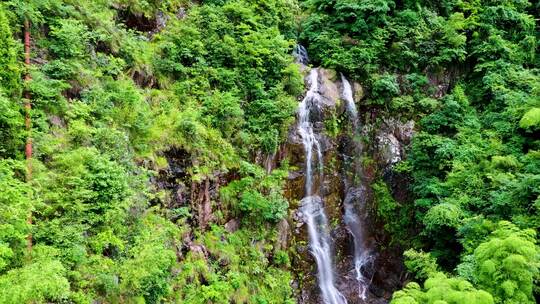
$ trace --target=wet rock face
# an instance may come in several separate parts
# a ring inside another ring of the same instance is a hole
[[[374,258],[365,271],[372,283],[367,293],[367,299],[360,299],[354,264],[354,240],[343,219],[346,189],[351,186],[354,161],[360,157],[354,147],[350,126],[344,126],[337,136],[329,134],[325,129],[327,122],[333,119],[347,121],[348,116],[341,98],[342,84],[338,73],[331,70],[319,69],[319,92],[323,98],[318,107],[310,116],[316,138],[320,142],[324,160],[324,170],[322,177],[314,176],[313,187],[319,190],[329,222],[330,235],[334,244],[334,263],[336,267],[336,286],[347,299],[349,304],[377,304],[388,303],[393,291],[400,287],[402,281],[400,277],[403,267],[401,260],[395,254],[379,249],[387,246],[386,239],[377,228],[373,205],[373,194],[369,184],[385,172],[390,172],[392,167],[405,157],[406,148],[413,136],[414,122],[403,122],[393,119],[385,119],[382,124],[360,121],[362,135],[372,138],[364,150],[375,162],[374,175],[366,174],[362,177],[363,192],[356,204],[365,206],[365,215],[362,219],[368,228],[366,240],[374,252]],[[323,303],[317,283],[317,272],[315,260],[310,253],[307,228],[299,204],[305,193],[305,153],[301,138],[297,131],[298,127],[295,123],[289,130],[288,140],[281,149],[292,167],[285,190],[285,195],[289,199],[291,211],[288,226],[290,233],[286,242],[291,254],[293,271],[296,275],[292,284],[296,291],[298,303],[313,304]],[[364,96],[364,90],[360,84],[352,83],[353,99],[358,104]],[[370,117],[361,113],[359,117]]]
[[[323,303],[317,281],[317,269],[315,260],[311,254],[309,245],[305,211],[300,207],[300,202],[306,194],[305,185],[306,180],[305,155],[305,149],[299,131],[298,124],[294,124],[289,131],[288,141],[285,146],[286,156],[294,170],[290,171],[285,193],[291,204],[292,211],[290,221],[291,237],[289,246],[294,253],[291,258],[296,277],[293,285],[297,291],[297,298],[299,303]],[[318,85],[320,97],[315,104],[310,104],[309,120],[312,124],[314,136],[319,144],[323,159],[324,169],[321,173],[314,166],[313,183],[314,192],[323,197],[322,204],[329,221],[330,237],[335,239],[335,233],[340,228],[341,214],[341,203],[343,188],[337,168],[338,167],[337,140],[328,135],[325,129],[325,121],[344,112],[339,99],[339,86],[334,80],[335,72],[328,70],[319,69]]]
[[[283,250],[287,248],[288,241],[290,237],[291,231],[288,221],[286,219],[282,219],[278,224],[277,231],[278,229],[278,236],[276,241],[275,248],[277,250]]]
[[[356,82],[354,84],[353,82],[354,97],[354,101],[357,103],[361,101],[365,96],[363,86]]]
[[[414,121],[401,122],[395,119],[385,119],[381,127],[378,128],[375,138],[375,158],[382,175],[383,180],[388,184],[394,197],[398,201],[403,202],[408,201],[410,195],[408,187],[408,177],[402,174],[397,173],[392,170],[393,166],[405,158],[406,148],[411,142],[414,135]]]
[[[163,156],[167,161],[167,166],[159,169],[157,176],[152,178],[152,184],[156,187],[156,191],[163,191],[165,195],[154,198],[151,203],[156,205],[159,204],[168,209],[173,209],[181,207],[191,207],[195,212],[196,217],[190,219],[189,224],[196,227],[206,219],[207,223],[213,221],[212,214],[211,205],[209,205],[209,210],[202,210],[198,207],[202,206],[204,201],[209,202],[219,200],[219,189],[235,178],[234,174],[215,174],[215,179],[196,183],[193,180],[190,171],[196,161],[188,151],[176,147],[172,147],[168,150],[163,152]],[[179,215],[170,214],[170,220],[174,221],[178,219]],[[233,223],[229,223],[231,230],[239,229],[234,227]]]
[[[191,156],[183,149],[172,148],[163,154],[167,160],[168,167],[159,171],[159,175],[155,178],[154,183],[159,190],[167,190],[171,192],[171,197],[167,201],[161,202],[172,208],[189,205],[190,201],[189,193],[190,187],[188,168],[192,165],[191,160]]]
[[[375,149],[378,151],[377,156],[378,163],[383,165],[389,168],[405,158],[405,149],[411,142],[414,131],[414,121],[400,122],[399,120],[388,118],[390,119],[384,119],[382,125],[377,129],[376,136]]]

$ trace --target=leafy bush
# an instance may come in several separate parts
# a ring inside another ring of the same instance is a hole
[[[18,261],[23,255],[26,244],[26,237],[30,230],[30,227],[27,222],[27,217],[32,207],[32,203],[31,199],[33,192],[31,188],[28,184],[24,183],[21,179],[25,174],[26,170],[21,163],[7,160],[0,160],[0,258],[0,273],[11,268],[12,264],[16,265]]]
[[[405,266],[407,267],[408,271],[414,274],[417,280],[426,280],[432,275],[436,274],[438,270],[437,262],[429,253],[425,253],[421,251],[417,251],[410,249],[404,252],[405,262]]]
[[[520,121],[520,127],[525,129],[529,128],[533,129],[537,129],[540,125],[540,108],[532,108],[524,114],[524,115]]]
[[[288,202],[283,195],[283,186],[284,180],[288,174],[286,168],[276,169],[268,174],[260,167],[246,163],[242,163],[241,172],[244,176],[239,180],[233,181],[221,190],[222,199],[227,203],[233,205],[234,210],[240,211],[250,219],[260,223],[265,221],[276,222],[287,216]]]
[[[33,248],[33,262],[21,268],[15,268],[0,276],[0,287],[3,291],[0,295],[0,301],[3,303],[10,303],[45,302],[54,301],[58,302],[68,300],[70,296],[70,287],[66,269],[62,263],[53,257],[59,253],[55,249],[43,246]]]
[[[391,304],[426,304],[430,303],[475,304],[491,304],[495,303],[492,296],[488,292],[481,290],[476,290],[471,283],[459,278],[449,278],[442,273],[436,273],[425,282],[423,291],[417,283],[410,283],[402,290],[394,293]]]
[[[491,235],[489,239],[479,245],[474,252],[473,264],[474,270],[474,275],[479,287],[484,289],[492,294],[497,302],[506,303],[535,303],[533,292],[533,285],[539,274],[540,261],[539,256],[540,251],[536,245],[536,234],[532,229],[520,230],[514,225],[508,222],[500,222],[497,229]]]
[[[293,23],[289,10],[294,8],[292,3],[285,1],[249,2],[239,0],[223,2],[221,6],[209,4],[194,8],[186,19],[178,22],[160,36],[157,45],[159,56],[154,60],[154,64],[165,85],[173,77],[176,81],[176,91],[180,98],[196,98],[207,110],[202,112],[212,121],[212,125],[222,131],[225,138],[229,138],[235,131],[229,126],[225,126],[226,121],[223,116],[225,109],[231,120],[243,117],[235,127],[243,127],[243,120],[250,137],[249,144],[262,148],[269,153],[275,152],[278,144],[283,139],[296,107],[295,97],[300,93],[303,83],[290,55],[291,43],[280,34],[280,30],[291,28]],[[210,96],[205,92],[217,90],[221,95]],[[220,106],[217,99],[225,103]],[[266,130],[279,130],[271,132]]]
[[[8,95],[15,95],[19,93],[21,86],[20,64],[17,59],[17,52],[18,50],[17,45],[13,37],[8,18],[6,16],[5,7],[2,3],[0,6],[0,85]]]
[[[23,131],[24,128],[23,123],[24,119],[17,107],[17,104],[5,97],[0,90],[0,137],[2,138],[2,142],[0,142],[0,156],[7,158],[9,157],[18,158],[21,153],[21,149],[24,144],[24,137],[26,132]]]
[[[56,25],[51,27],[51,41],[50,39],[51,44],[49,48],[54,55],[65,58],[76,57],[82,57],[88,55],[88,44],[89,36],[87,27],[78,20],[68,19],[63,19]]]

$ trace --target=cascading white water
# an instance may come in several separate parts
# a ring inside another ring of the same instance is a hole
[[[307,65],[309,61],[309,59],[307,51],[304,46],[298,44],[294,47],[293,51],[293,55],[298,63],[305,65]]]
[[[353,237],[354,243],[354,269],[358,286],[358,295],[364,301],[367,297],[367,293],[371,280],[366,277],[363,272],[368,264],[372,262],[373,257],[367,247],[365,242],[366,240],[364,226],[364,222],[359,215],[359,210],[354,203],[356,201],[362,201],[360,197],[364,195],[364,189],[361,187],[351,187],[347,193],[344,202],[344,207],[345,211],[344,220]]]
[[[357,131],[359,131],[358,128],[358,114],[354,100],[353,96],[352,87],[350,83],[347,79],[342,73],[341,75],[342,84],[343,88],[342,95],[342,99],[346,102],[346,106],[347,110],[349,113],[354,130],[356,136]]]
[[[364,227],[365,223],[359,214],[365,214],[365,206],[354,206],[356,201],[363,202],[362,197],[364,194],[364,189],[360,186],[348,188],[344,203],[344,207],[345,211],[344,220],[354,239],[354,265],[356,276],[358,283],[359,297],[365,301],[370,282],[363,273],[365,266],[370,263],[373,257],[366,245],[366,240]],[[359,141],[360,130],[359,127],[358,113],[354,102],[352,89],[350,83],[343,74],[341,74],[342,86],[343,86],[342,99],[346,102],[346,106],[353,128],[354,136],[354,152],[358,157],[362,152],[362,147]],[[356,174],[361,174],[361,167],[358,161],[355,162]]]
[[[306,157],[305,188],[305,197],[301,200],[302,209],[308,229],[311,252],[315,258],[318,269],[318,280],[323,300],[325,304],[346,304],[347,302],[344,296],[339,292],[335,286],[334,271],[332,256],[333,251],[328,229],[328,223],[322,199],[313,188],[313,174],[312,170],[313,160],[313,150],[315,149],[317,156],[317,168],[319,171],[320,181],[322,181],[323,159],[321,147],[313,129],[313,125],[310,121],[310,114],[313,108],[318,106],[321,98],[318,86],[318,69],[312,69],[309,76],[309,89],[299,107],[298,114],[299,119],[298,126],[298,131],[302,139]]]
[[[315,148],[317,153],[317,158],[319,170],[322,170],[323,164],[322,153],[319,141],[315,136],[312,123],[310,121],[310,114],[312,107],[317,107],[320,98],[318,84],[318,69],[312,69],[309,76],[309,85],[310,87],[300,105],[298,111],[299,120],[298,127],[298,131],[302,139],[306,155],[306,182],[305,186],[306,192],[306,196],[312,196],[312,182],[313,178],[312,173],[312,160],[313,148]]]

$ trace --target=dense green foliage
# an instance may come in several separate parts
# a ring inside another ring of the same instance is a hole
[[[361,83],[366,94],[361,103],[362,120],[378,125],[385,118],[416,121],[416,132],[405,160],[393,167],[393,173],[410,182],[408,198],[397,197],[382,177],[372,184],[375,214],[391,238],[390,247],[404,250],[404,263],[414,280],[395,293],[391,303],[534,303],[539,296],[540,258],[537,232],[540,228],[540,61],[539,3],[525,0],[417,0],[210,0],[206,1],[160,0],[73,1],[69,0],[3,0],[0,9],[0,303],[293,303],[289,252],[278,243],[277,226],[290,214],[284,188],[289,169],[286,160],[275,170],[263,170],[261,159],[275,155],[294,119],[295,105],[304,88],[301,74],[290,53],[298,41],[307,47],[313,65],[334,69]],[[23,21],[30,21],[32,65],[27,69],[23,64]],[[23,93],[31,95],[31,133],[24,126]],[[34,158],[25,163],[24,146],[28,135],[33,138]],[[174,174],[175,192],[163,185],[163,174]],[[336,138],[339,132],[336,120],[325,122],[328,133]],[[26,180],[28,164],[33,168],[32,179]],[[170,158],[171,153],[180,159],[179,169]],[[27,237],[32,236],[32,248],[28,250]],[[33,80],[22,81],[27,72]]]
[[[395,293],[391,304],[410,304],[433,303],[441,303],[456,304],[460,303],[483,304],[494,304],[492,296],[488,293],[482,290],[475,290],[471,283],[459,278],[447,278],[443,273],[434,273],[424,284],[424,292],[418,284],[413,282],[408,284],[404,289]]]
[[[533,229],[520,230],[509,222],[500,222],[497,229],[493,232],[487,240],[483,242],[475,249],[473,254],[465,258],[465,262],[457,267],[462,275],[475,281],[478,285],[491,293],[498,302],[521,303],[534,303],[535,301],[532,296],[533,288],[533,282],[538,274],[539,263],[538,258],[540,251],[535,245],[536,239],[536,234]]]
[[[379,182],[373,185],[378,214],[395,243],[422,251],[406,251],[406,265],[417,280],[429,278],[423,291],[416,283],[395,294],[395,303],[525,303],[534,303],[535,286],[540,278],[538,274],[539,260],[537,238],[533,231],[539,229],[540,167],[538,130],[540,95],[538,15],[540,7],[533,1],[479,1],[307,0],[302,3],[308,14],[303,22],[300,38],[307,46],[316,63],[343,71],[360,81],[368,88],[364,104],[367,109],[404,120],[413,119],[417,122],[417,130],[407,159],[394,168],[395,172],[411,180],[411,202],[395,201],[385,183]],[[490,293],[494,300],[484,297],[485,291],[475,299],[446,290],[441,298],[437,288],[473,292],[471,284]],[[467,279],[468,284],[460,278],[447,279],[434,270],[449,272]]]
[[[272,221],[276,222],[287,216],[288,203],[283,194],[283,182],[289,171],[282,169],[273,170],[271,174],[266,174],[263,169],[248,163],[242,163],[240,173],[245,176],[238,180],[230,182],[226,187],[221,189],[222,198],[224,203],[233,205],[231,209],[238,214],[242,213],[246,215],[246,220],[252,219],[255,223],[263,221]]]
[[[271,153],[276,151],[278,142],[283,137],[296,106],[293,94],[299,94],[303,85],[296,67],[288,67],[293,64],[289,54],[293,43],[290,39],[294,21],[294,7],[282,1],[267,1],[251,4],[244,1],[228,1],[222,6],[206,5],[193,9],[186,18],[171,26],[157,38],[157,51],[160,56],[155,61],[155,66],[162,85],[171,87],[181,100],[181,104],[188,107],[194,103],[199,105],[202,100],[201,118],[210,126],[220,131],[224,137],[239,146],[260,147],[263,151]],[[176,81],[171,85],[163,79],[168,77]],[[239,151],[244,154],[250,151]]]
[[[267,173],[250,161],[259,150],[272,155],[293,119],[297,96],[303,91],[303,82],[291,55],[297,5],[288,1],[213,1],[200,5],[187,1],[14,1],[0,3],[0,206],[0,303],[161,303],[165,302],[186,303],[286,303],[292,296],[287,252],[273,249],[276,222],[287,215],[288,204],[282,193],[282,181],[287,172],[286,168]],[[195,192],[207,180],[214,182],[225,173],[241,174],[242,178],[223,189],[225,207],[215,213],[215,221],[222,223],[233,216],[246,219],[246,226],[232,234],[215,225],[207,232],[195,228],[198,212],[195,201],[171,210],[164,207],[170,199],[149,182],[165,167],[163,154],[173,147],[184,152],[189,163],[185,173]],[[24,144],[28,135],[24,128],[23,89],[32,97],[33,178],[25,183]],[[23,20],[31,22],[31,82],[23,84]],[[27,250],[27,235],[32,235],[33,249]],[[26,220],[31,211],[34,217],[31,226]]]

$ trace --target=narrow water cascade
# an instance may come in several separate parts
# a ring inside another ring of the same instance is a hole
[[[358,135],[359,131],[358,125],[359,127],[358,120],[358,112],[355,105],[353,95],[352,87],[350,83],[345,76],[341,73],[341,78],[343,89],[342,94],[342,98],[346,103],[346,109],[350,116],[350,120],[353,126],[354,135]]]
[[[346,103],[346,107],[353,129],[352,135],[353,141],[353,160],[354,174],[352,184],[348,187],[344,202],[344,221],[354,240],[354,269],[358,286],[358,295],[364,301],[367,297],[367,293],[371,279],[367,278],[364,273],[367,266],[373,261],[373,257],[370,251],[367,243],[365,221],[367,214],[363,197],[365,194],[365,188],[362,184],[362,167],[359,159],[362,153],[362,144],[360,140],[360,126],[358,116],[358,112],[354,101],[352,88],[350,83],[345,76],[341,73],[342,88],[343,86],[342,98]]]
[[[363,300],[367,300],[367,293],[371,280],[364,273],[367,266],[374,260],[366,243],[366,237],[364,219],[360,214],[365,214],[364,206],[356,206],[355,202],[362,201],[361,196],[364,195],[365,188],[361,186],[356,187],[350,187],[347,192],[344,202],[345,215],[344,216],[344,221],[353,237],[354,245],[354,270],[358,284],[358,296]]]
[[[318,273],[318,281],[324,303],[327,304],[346,304],[348,300],[335,288],[335,278],[334,271],[332,241],[329,234],[329,225],[319,187],[314,188],[314,175],[318,173],[320,185],[322,183],[324,163],[321,146],[313,129],[313,125],[310,119],[311,111],[318,106],[321,99],[319,92],[318,81],[318,69],[312,69],[308,79],[309,89],[305,97],[300,104],[298,112],[298,132],[302,140],[305,152],[306,167],[305,178],[305,195],[301,202],[301,210],[308,228],[309,240],[311,252],[316,261]],[[313,164],[315,161],[317,165],[317,172],[313,174]],[[315,150],[316,158],[314,159],[313,150]]]
[[[306,65],[309,63],[309,59],[307,51],[305,47],[299,44],[298,44],[294,47],[293,52],[293,57],[295,57],[297,63],[304,65]]]

